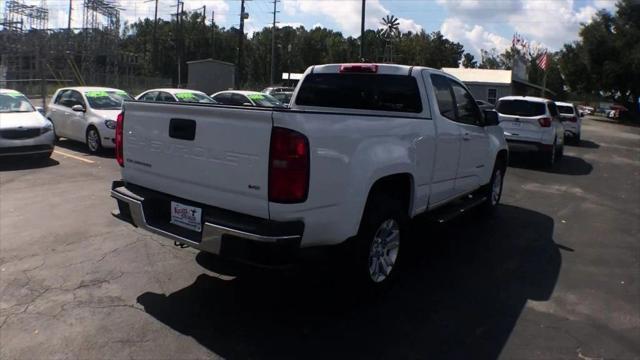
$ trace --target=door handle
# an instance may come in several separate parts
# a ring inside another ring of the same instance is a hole
[[[470,134],[469,133],[465,133],[463,136],[463,140],[465,141],[469,141],[471,138]]]

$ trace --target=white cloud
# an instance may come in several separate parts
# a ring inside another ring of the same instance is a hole
[[[286,15],[293,16],[300,14],[312,14],[325,16],[337,24],[337,30],[341,31],[348,36],[359,36],[360,32],[360,19],[362,2],[359,0],[326,0],[320,1],[298,0],[284,0],[284,11]],[[377,29],[381,27],[380,22],[382,17],[391,13],[380,2],[380,0],[369,0],[366,4],[366,10],[365,27],[368,29]],[[400,27],[401,31],[411,31],[415,32],[419,31],[423,28],[413,20],[399,17]]]
[[[294,29],[304,25],[303,23],[299,22],[282,22],[275,25],[279,28],[287,27],[288,26],[294,28]]]
[[[463,44],[466,51],[470,52],[479,57],[481,49],[489,50],[495,48],[500,52],[512,45],[511,41],[495,33],[487,31],[485,28],[479,25],[470,25],[461,19],[456,17],[446,19],[443,23],[440,30],[444,36],[453,41],[459,42]]]
[[[555,0],[549,1],[529,0],[436,0],[459,20],[461,29],[455,29],[450,17],[441,26],[447,29],[449,33],[456,34],[470,33],[474,28],[479,27],[475,34],[468,34],[463,37],[476,39],[476,44],[482,39],[491,38],[490,33],[484,34],[486,26],[497,26],[504,34],[504,25],[510,27],[513,31],[521,34],[530,40],[545,44],[553,50],[560,48],[563,44],[577,39],[580,23],[589,23],[600,5],[609,5],[614,1],[606,0],[594,0],[594,4],[575,8],[574,0]]]
[[[592,15],[596,12],[595,8],[588,6],[582,8],[574,12],[573,5],[573,0],[562,0],[547,2],[548,1],[522,0],[522,9],[516,13],[509,16],[508,19],[509,23],[517,32],[547,44],[553,49],[558,49],[565,43],[578,39],[578,32],[581,22],[589,22]]]

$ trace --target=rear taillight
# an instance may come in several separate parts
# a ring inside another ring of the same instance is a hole
[[[567,119],[571,122],[575,122],[573,123],[577,122],[577,117],[571,117]]]
[[[306,201],[309,184],[309,146],[308,139],[300,133],[286,128],[274,127],[271,134],[270,154],[269,163],[269,201],[279,203],[299,203]]]
[[[378,69],[378,65],[376,64],[342,64],[340,67],[340,73],[377,73]]]
[[[115,145],[116,159],[119,165],[122,167],[124,166],[123,147],[123,130],[124,116],[124,112],[121,112],[117,117],[116,121],[115,138]]]
[[[550,127],[552,122],[551,118],[539,118],[538,121],[541,127]]]

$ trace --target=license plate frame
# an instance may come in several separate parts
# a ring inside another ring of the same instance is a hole
[[[170,206],[170,223],[181,227],[190,230],[200,233],[202,230],[202,208],[197,207],[183,204],[175,201],[171,201]]]

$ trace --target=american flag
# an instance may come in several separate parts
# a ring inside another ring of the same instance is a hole
[[[546,71],[549,65],[549,57],[548,53],[545,52],[544,54],[540,55],[540,56],[537,61],[537,66],[544,71]]]

